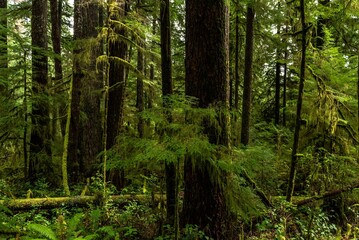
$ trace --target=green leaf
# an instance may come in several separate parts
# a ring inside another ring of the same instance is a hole
[[[28,229],[29,229],[38,233],[39,233],[44,236],[48,239],[53,240],[57,240],[56,234],[54,232],[50,227],[41,225],[39,224],[30,224],[28,225]]]

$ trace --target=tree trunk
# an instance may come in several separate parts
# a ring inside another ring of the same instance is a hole
[[[83,29],[84,19],[83,12],[84,4],[83,0],[75,0],[74,5],[74,37],[75,45],[74,50],[73,73],[73,79],[71,97],[71,116],[70,131],[68,151],[68,171],[71,177],[69,181],[77,183],[80,174],[79,151],[79,142],[80,120],[80,108],[81,92],[82,82],[84,75],[81,63],[81,54],[83,50],[79,42],[79,41],[83,39]]]
[[[34,183],[37,180],[42,177],[46,178],[46,180],[53,184],[58,180],[53,178],[53,167],[51,159],[51,141],[49,125],[50,124],[49,113],[48,95],[46,89],[48,81],[48,59],[46,55],[47,47],[47,0],[33,0],[32,3],[31,33],[32,43],[32,87],[32,123],[30,145],[29,172],[29,180]]]
[[[137,92],[136,105],[138,113],[138,122],[137,126],[140,139],[144,137],[144,122],[143,118],[141,114],[143,113],[144,109],[144,86],[143,77],[141,76],[137,76]],[[144,72],[144,58],[143,54],[140,49],[138,49],[137,54],[137,71],[141,74],[145,73]]]
[[[123,123],[123,113],[125,97],[126,81],[126,67],[117,59],[126,59],[127,53],[127,47],[126,43],[116,38],[117,35],[124,35],[126,31],[115,23],[110,21],[109,28],[109,33],[108,52],[110,65],[109,68],[109,87],[110,87],[108,103],[107,130],[107,141],[106,148],[109,149],[114,146],[121,127]],[[113,3],[109,13],[109,18],[112,20],[119,21],[121,17],[125,17],[126,13],[126,6],[127,2],[118,1]],[[123,170],[118,171],[114,169],[110,174],[110,179],[115,186],[119,189],[124,188],[124,174]]]
[[[300,78],[297,103],[296,117],[296,121],[294,137],[291,159],[290,171],[289,175],[288,186],[286,196],[286,201],[290,202],[294,191],[296,172],[296,167],[298,160],[297,152],[299,147],[299,139],[301,119],[301,112],[303,99],[304,87],[305,76],[306,62],[306,33],[305,10],[305,4],[304,0],[300,0],[300,7],[301,23],[302,31],[301,33],[302,37],[301,41],[302,45],[302,52],[300,70]]]
[[[165,98],[168,97],[173,93],[172,72],[171,44],[171,36],[170,13],[170,4],[169,0],[164,0],[161,2],[160,15],[160,21],[161,43],[161,56],[162,78],[162,85],[163,105],[168,121],[171,122],[172,118],[171,114],[169,110],[170,106],[168,99]],[[172,162],[169,163],[165,162],[166,188],[167,210],[167,219],[168,223],[174,226],[175,222],[176,208],[176,173],[175,164]]]
[[[0,12],[2,15],[0,21],[0,25],[5,29],[1,31],[0,38],[0,45],[1,43],[0,50],[0,70],[6,74],[7,69],[8,65],[7,48],[7,31],[6,33],[7,25],[7,0],[0,0]],[[2,93],[6,88],[6,83],[4,82],[0,82],[0,93]],[[2,76],[4,76],[3,73]]]
[[[85,116],[85,118],[81,120],[79,135],[80,143],[79,147],[81,155],[80,154],[79,162],[82,175],[85,178],[93,176],[96,171],[98,162],[97,155],[102,151],[102,143],[100,140],[102,137],[102,124],[100,106],[101,108],[101,95],[100,90],[103,88],[101,70],[96,74],[96,58],[100,55],[101,49],[101,45],[96,41],[91,48],[89,55],[89,62],[84,66],[85,70],[81,92],[81,107]],[[83,34],[85,39],[92,40],[97,38],[98,32],[97,28],[99,27],[99,7],[97,2],[89,2],[83,10],[84,19]]]
[[[254,24],[255,12],[252,6],[248,5],[247,8],[246,21],[246,37],[245,58],[244,81],[243,97],[242,108],[242,114],[241,137],[241,145],[248,145],[250,138],[250,121],[251,109],[252,87],[252,83],[253,75],[252,77],[253,59],[253,55],[254,33]]]
[[[186,84],[185,89],[186,95],[198,98],[198,102],[197,107],[203,108],[214,107],[218,108],[218,121],[221,125],[221,129],[220,134],[217,127],[212,125],[208,118],[204,120],[204,125],[205,131],[211,143],[228,146],[228,128],[226,119],[222,108],[228,109],[229,94],[228,67],[227,62],[226,20],[227,8],[224,0],[203,0],[191,1],[187,0],[186,5]],[[185,160],[184,173],[184,185],[185,189],[183,207],[183,224],[197,224],[206,234],[215,239],[231,239],[230,232],[231,227],[229,214],[223,190],[218,182],[213,179],[220,178],[225,182],[225,176],[212,177],[213,167],[208,160],[193,157],[187,156]]]
[[[53,85],[58,84],[62,79],[62,71],[61,48],[61,29],[62,7],[62,0],[50,0],[51,22],[51,36],[52,44],[54,55],[53,59],[54,63],[55,76]],[[52,115],[53,117],[51,125],[52,125],[52,135],[54,139],[58,135],[62,136],[65,134],[63,126],[66,121],[59,117],[59,112],[63,112],[66,107],[63,103],[52,102]]]
[[[237,8],[235,14],[236,14],[235,23],[235,77],[234,96],[234,107],[237,112],[239,109],[239,40],[240,42],[239,37],[239,13]]]
[[[283,110],[282,114],[283,114],[282,118],[282,122],[283,126],[286,126],[286,114],[287,96],[287,76],[288,72],[287,65],[288,56],[288,52],[287,41],[285,44],[284,60],[285,60],[284,68],[283,85]],[[287,35],[288,31],[288,25],[286,25],[285,32]]]
[[[280,50],[277,46],[276,53],[277,57],[275,71],[275,111],[275,122],[274,120],[275,125],[279,125],[280,115],[280,88],[281,90],[280,82],[281,64],[279,63],[280,57]],[[279,37],[280,35],[280,25],[278,25],[277,29],[277,33]]]

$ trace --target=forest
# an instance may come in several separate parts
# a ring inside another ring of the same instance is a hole
[[[157,240],[290,239],[359,239],[359,0],[64,0],[0,0],[0,239],[48,239],[52,240],[79,239]]]

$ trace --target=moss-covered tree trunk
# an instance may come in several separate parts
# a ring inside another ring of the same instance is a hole
[[[49,113],[49,101],[48,94],[46,89],[48,85],[48,59],[46,51],[48,46],[47,35],[47,0],[33,0],[32,3],[31,34],[32,44],[32,115],[31,122],[32,122],[31,131],[29,165],[28,176],[30,181],[34,182],[40,178],[46,178],[46,180],[52,183],[56,183],[57,180],[53,178],[53,166],[51,156],[51,139],[49,126],[50,122]]]
[[[301,25],[302,29],[301,36],[301,55],[300,74],[300,78],[298,94],[297,102],[296,117],[296,121],[294,137],[291,158],[290,171],[289,175],[288,186],[286,196],[286,200],[290,203],[294,190],[296,173],[296,169],[298,160],[298,156],[297,156],[299,145],[299,139],[301,120],[301,112],[303,100],[304,88],[305,75],[306,63],[306,31],[305,8],[305,4],[304,0],[300,0],[300,7]]]
[[[245,57],[244,80],[244,84],[242,106],[242,116],[241,133],[241,137],[240,141],[242,145],[248,145],[250,138],[250,124],[252,93],[252,84],[253,78],[252,74],[253,62],[253,55],[254,33],[254,23],[255,13],[254,8],[250,5],[247,6],[246,21],[246,36]]]
[[[85,19],[83,27],[83,36],[91,45],[90,51],[88,54],[89,58],[87,62],[84,66],[84,77],[81,89],[81,108],[83,111],[85,117],[81,121],[79,135],[80,144],[79,147],[81,155],[80,154],[79,162],[82,176],[86,178],[93,176],[97,169],[97,166],[99,162],[97,157],[102,149],[102,124],[100,106],[101,108],[101,90],[103,87],[102,71],[96,71],[96,59],[101,53],[101,48],[99,43],[96,39],[98,34],[99,20],[99,7],[98,3],[93,1],[86,4],[86,6],[83,10],[83,15]]]
[[[120,59],[126,60],[127,52],[127,44],[120,39],[117,35],[125,35],[125,30],[115,21],[121,21],[121,18],[125,17],[127,9],[127,1],[110,1],[109,16],[109,28],[108,51],[110,67],[109,68],[109,77],[108,75],[110,89],[109,93],[108,104],[107,127],[107,133],[106,148],[109,149],[114,146],[121,127],[123,123],[123,114],[125,98],[126,80],[126,68]],[[110,173],[110,179],[115,186],[119,189],[123,188],[125,183],[124,174],[123,170],[112,170]]]
[[[228,145],[228,135],[227,122],[222,110],[228,108],[229,97],[228,64],[227,66],[226,16],[227,12],[226,5],[224,0],[199,0],[195,1],[187,0],[186,5],[186,84],[185,89],[186,95],[198,98],[198,103],[196,106],[202,108],[214,107],[218,108],[218,115],[221,131],[216,127],[207,119],[203,120],[205,130],[210,142],[214,144],[224,145]],[[185,159],[184,174],[184,185],[185,189],[183,207],[183,224],[196,224],[211,237],[215,239],[230,239],[230,219],[223,190],[220,186],[219,182],[213,179],[224,178],[224,176],[213,176],[213,165],[210,164],[209,159],[203,159],[199,156],[195,158],[189,156]]]

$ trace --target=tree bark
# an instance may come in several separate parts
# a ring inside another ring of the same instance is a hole
[[[254,24],[255,12],[252,6],[248,5],[247,7],[246,22],[247,20],[246,27],[246,37],[245,58],[244,81],[243,97],[242,104],[242,114],[241,137],[241,144],[245,146],[249,144],[250,136],[250,120],[251,112],[252,84],[253,78],[252,74],[253,62],[253,56],[254,34]]]
[[[7,47],[7,31],[6,33],[7,25],[7,0],[0,0],[0,11],[2,15],[0,21],[0,25],[5,29],[1,31],[0,38],[0,45],[1,43],[0,50],[0,70],[2,71],[7,69],[8,65],[8,61],[7,52],[8,52]],[[1,82],[0,85],[0,94],[6,87],[5,82]]]
[[[101,52],[101,44],[98,41],[92,42],[92,46],[90,50],[88,63],[84,66],[85,72],[82,80],[83,82],[81,90],[81,107],[85,116],[85,118],[81,120],[79,135],[80,142],[79,149],[81,154],[79,159],[79,163],[82,175],[85,178],[93,176],[97,169],[97,166],[99,162],[97,158],[102,149],[102,143],[100,140],[102,137],[102,124],[100,106],[101,108],[101,96],[100,92],[103,87],[102,71],[100,70],[96,73],[96,60]],[[83,10],[84,22],[84,32],[83,37],[88,40],[93,40],[97,38],[98,32],[97,28],[99,27],[99,4],[96,2],[89,2]]]
[[[144,122],[143,118],[141,114],[143,113],[144,109],[144,86],[143,77],[141,76],[137,76],[137,92],[136,105],[138,114],[138,122],[137,126],[140,139],[144,137]],[[144,72],[144,58],[143,54],[140,49],[138,49],[137,54],[137,71],[141,74],[145,73]]]
[[[48,82],[48,58],[46,54],[48,44],[47,43],[47,0],[33,0],[32,3],[31,33],[32,45],[32,88],[32,123],[30,145],[29,170],[29,179],[32,183],[44,176],[49,183],[56,184],[57,180],[53,178],[53,166],[51,160],[51,141],[49,125],[50,123],[49,112],[48,95],[46,89]]]
[[[126,15],[126,8],[127,2],[118,1],[113,3],[109,13],[110,22],[109,23],[109,34],[108,51],[110,67],[109,68],[109,87],[110,87],[108,103],[107,130],[107,141],[106,148],[109,149],[113,147],[116,143],[116,139],[123,123],[123,113],[125,97],[126,81],[126,68],[120,61],[120,59],[125,60],[127,55],[127,44],[115,37],[118,35],[125,35],[125,30],[113,21],[118,21]],[[119,189],[123,188],[125,183],[123,170],[119,171],[115,170],[110,173],[110,179],[115,186]]]
[[[239,109],[239,50],[240,52],[239,45],[239,37],[240,39],[239,30],[239,13],[237,8],[235,14],[236,14],[235,23],[235,77],[234,96],[234,107],[237,112]]]
[[[288,185],[286,196],[286,200],[290,203],[294,191],[296,172],[296,168],[298,160],[297,152],[299,147],[299,140],[301,120],[301,112],[303,100],[304,88],[305,77],[306,61],[306,33],[305,10],[305,4],[304,0],[300,0],[300,6],[301,24],[302,30],[301,34],[302,52],[300,68],[300,78],[298,94],[297,103],[296,117],[296,121],[294,137],[293,146],[291,156],[291,161]]]
[[[160,13],[160,22],[161,44],[161,57],[162,79],[162,85],[163,105],[165,113],[169,122],[172,122],[172,118],[171,114],[169,110],[170,106],[168,97],[173,94],[172,69],[171,44],[171,35],[170,12],[170,0],[164,0],[161,2]],[[165,166],[166,183],[167,215],[167,222],[173,226],[175,225],[176,205],[176,171],[174,162],[167,163],[166,161]]]
[[[280,82],[281,64],[279,63],[280,57],[280,50],[277,46],[276,53],[277,57],[275,69],[275,112],[275,122],[274,120],[275,125],[279,125],[280,117],[280,88],[281,90]],[[277,33],[279,37],[280,35],[280,25],[278,25],[277,29]]]
[[[225,1],[221,0],[200,0],[194,1],[186,0],[186,57],[185,61],[186,69],[186,84],[185,89],[186,95],[196,97],[198,101],[197,107],[203,108],[214,107],[218,109],[218,114],[217,119],[220,124],[221,131],[219,132],[218,127],[212,126],[210,119],[204,119],[204,130],[212,144],[228,146],[228,128],[225,114],[223,113],[223,109],[228,109],[229,95],[229,87],[227,57],[228,45],[226,39],[226,16],[227,12]],[[183,207],[183,224],[197,224],[206,234],[215,239],[231,239],[231,229],[230,218],[223,190],[218,182],[214,180],[213,174],[213,167],[208,160],[187,156],[185,160],[184,173],[184,185],[185,189]],[[225,182],[225,176],[217,176]]]
[[[80,120],[80,106],[81,94],[82,82],[84,75],[81,63],[81,54],[83,51],[80,41],[84,38],[83,28],[82,27],[84,23],[84,4],[83,0],[75,0],[74,5],[74,37],[75,45],[74,49],[73,72],[73,79],[71,97],[71,117],[70,130],[68,152],[68,171],[71,177],[70,181],[76,183],[78,179],[80,174],[79,151],[79,142]]]

